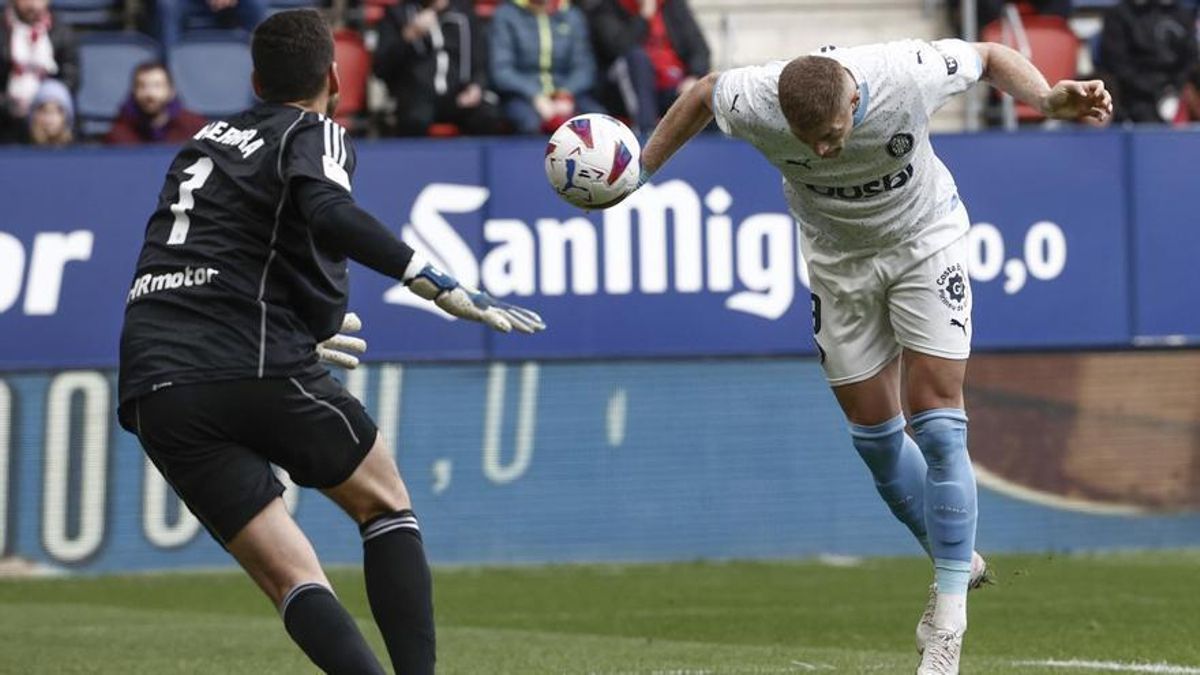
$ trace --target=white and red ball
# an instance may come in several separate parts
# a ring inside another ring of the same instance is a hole
[[[619,120],[605,114],[584,114],[572,118],[559,127],[551,137],[545,153],[545,170],[550,184],[565,201],[583,209],[604,208],[637,189],[640,172],[640,144],[631,130]]]

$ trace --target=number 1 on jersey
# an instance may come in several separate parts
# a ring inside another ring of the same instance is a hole
[[[201,188],[209,177],[213,169],[213,162],[211,158],[202,157],[182,171],[192,178],[180,184],[179,197],[177,202],[171,205],[170,210],[175,215],[173,225],[166,245],[180,245],[185,243],[190,225],[190,218],[187,212],[194,207],[193,192]]]

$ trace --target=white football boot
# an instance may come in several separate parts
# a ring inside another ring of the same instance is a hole
[[[918,654],[922,654],[928,641],[936,631],[933,620],[937,596],[936,584],[930,584],[927,602],[916,628],[916,644]],[[978,552],[973,552],[971,564],[971,572],[968,585],[970,591],[992,582],[986,561]]]
[[[931,634],[925,646],[921,661],[916,671],[916,675],[958,675],[960,658],[963,636],[963,632],[938,630]]]

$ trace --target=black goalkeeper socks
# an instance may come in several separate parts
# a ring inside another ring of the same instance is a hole
[[[375,518],[360,527],[364,543],[364,568],[366,587],[371,609],[388,649],[396,675],[427,675],[433,673],[436,656],[435,634],[432,599],[432,582],[416,517],[411,510],[406,509]]]
[[[369,647],[351,616],[327,587],[316,583],[301,584],[290,591],[283,601],[280,609],[286,630],[315,665],[325,672],[336,675],[386,675],[386,672]]]

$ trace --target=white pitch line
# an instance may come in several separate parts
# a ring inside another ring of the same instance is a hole
[[[1185,666],[1163,663],[1125,663],[1114,661],[1094,661],[1074,659],[1070,660],[1036,660],[1014,661],[1013,666],[1025,666],[1049,668],[1082,669],[1117,672],[1136,673],[1153,673],[1169,675],[1200,675],[1200,667]]]

